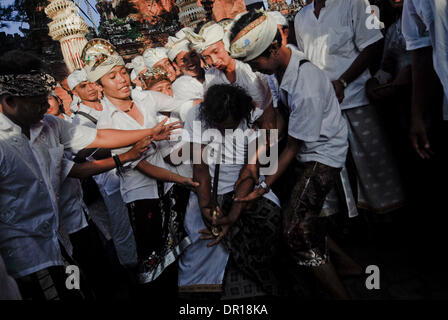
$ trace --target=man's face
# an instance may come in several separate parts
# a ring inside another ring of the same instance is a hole
[[[184,51],[179,53],[176,57],[175,61],[181,71],[184,75],[188,75],[194,77],[199,77],[201,73],[201,61],[199,56],[195,50],[190,50],[192,51],[186,52]]]
[[[176,73],[175,69],[168,58],[164,58],[156,63],[157,64],[154,64],[153,68],[159,68],[163,70],[167,73],[168,77],[171,82],[174,82],[176,78]]]
[[[104,94],[110,97],[118,99],[127,99],[130,95],[131,91],[130,90],[130,79],[129,75],[124,66],[115,66],[112,70],[101,78],[101,82],[103,89]]]
[[[48,98],[48,103],[49,107],[46,113],[49,114],[56,116],[59,115],[59,104],[55,97],[51,95],[49,95]]]
[[[72,90],[73,94],[77,96],[83,101],[93,101],[91,102],[98,100],[98,93],[97,86],[93,83],[89,81],[84,81],[79,84]]]
[[[269,58],[262,56],[260,56],[257,58],[248,62],[247,62],[251,67],[254,72],[259,72],[270,75],[275,73],[277,64],[276,63],[275,59],[273,59],[273,57],[272,52]]]
[[[167,95],[172,96],[173,96],[173,92],[172,87],[170,82],[165,80],[162,80],[149,87],[149,90],[160,92]]]
[[[32,97],[11,97],[8,102],[9,108],[4,107],[4,113],[8,109],[9,113],[22,123],[23,125],[30,126],[34,125],[41,121],[49,108],[48,98],[47,94],[42,96]]]
[[[201,53],[207,63],[217,69],[221,70],[225,70],[230,63],[232,59],[225,49],[224,43],[222,41],[218,41],[210,46]]]

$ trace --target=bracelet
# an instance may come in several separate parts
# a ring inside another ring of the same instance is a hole
[[[122,164],[118,156],[119,155],[113,155],[113,157],[117,170],[118,175],[121,176],[122,176]]]

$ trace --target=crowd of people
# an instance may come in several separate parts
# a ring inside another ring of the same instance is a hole
[[[448,8],[445,0],[390,0],[386,3],[395,19],[383,28],[365,22],[371,17],[368,0],[314,0],[289,20],[279,12],[250,9],[232,19],[201,22],[194,28],[185,27],[169,38],[164,47],[149,48],[127,64],[107,39],[92,39],[84,47],[81,58],[86,67],[67,74],[63,67],[48,73],[37,56],[17,51],[6,52],[0,59],[0,299],[79,300],[183,298],[189,300],[300,296],[303,277],[313,277],[334,299],[351,299],[341,279],[364,274],[364,269],[331,238],[326,228],[329,215],[387,214],[403,207],[408,199],[400,164],[403,160],[395,149],[410,137],[415,153],[424,160],[433,156],[432,131],[446,137],[448,113]],[[385,102],[395,101],[389,113],[395,120],[391,127],[383,112]]]

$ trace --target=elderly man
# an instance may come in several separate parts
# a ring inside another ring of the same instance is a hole
[[[162,122],[156,128],[130,131],[98,130],[74,125],[62,119],[45,114],[48,108],[47,96],[54,82],[50,75],[38,71],[41,67],[39,59],[22,52],[13,51],[4,54],[0,59],[0,102],[1,106],[0,121],[0,210],[0,250],[9,274],[17,280],[25,298],[50,299],[57,297],[64,298],[73,297],[73,293],[68,290],[65,285],[66,276],[59,241],[59,203],[63,155],[65,150],[72,150],[76,152],[84,148],[113,148],[127,146],[149,135],[154,139],[166,139],[174,126],[164,126]],[[39,278],[46,277],[56,285],[44,290],[40,287]]]

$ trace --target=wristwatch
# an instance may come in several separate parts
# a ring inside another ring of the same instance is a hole
[[[265,190],[265,193],[269,193],[270,191],[270,187],[268,187],[265,181],[263,181],[259,184],[259,188],[260,187]]]
[[[347,88],[348,84],[343,78],[341,78],[337,79],[341,82],[344,88]]]

